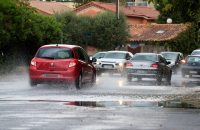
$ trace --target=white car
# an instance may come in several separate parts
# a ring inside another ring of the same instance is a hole
[[[126,69],[125,71],[127,61],[131,59],[133,56],[134,55],[130,52],[126,51],[108,51],[106,55],[102,58],[97,60],[96,65],[97,75],[101,75],[103,72],[107,72],[111,74],[116,72],[122,74],[120,75],[125,75],[126,73]]]

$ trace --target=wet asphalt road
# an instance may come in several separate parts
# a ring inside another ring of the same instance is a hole
[[[105,74],[97,78],[97,84],[95,87],[91,87],[86,83],[81,90],[77,90],[72,86],[68,86],[61,84],[56,84],[48,85],[42,84],[32,89],[28,84],[28,78],[26,73],[22,75],[13,75],[6,78],[0,78],[0,129],[67,129],[117,129],[153,129],[151,130],[160,129],[178,129],[182,130],[195,129],[199,129],[200,119],[200,111],[199,107],[194,107],[190,104],[183,104],[184,100],[189,99],[200,98],[200,84],[199,77],[187,78],[182,78],[180,74],[172,76],[172,81],[170,86],[166,86],[164,79],[161,85],[156,85],[156,80],[152,79],[143,79],[142,81],[138,81],[134,78],[132,82],[127,82],[125,78],[117,74],[111,75]]]

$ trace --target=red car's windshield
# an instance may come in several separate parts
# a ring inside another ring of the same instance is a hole
[[[49,48],[41,48],[38,52],[36,56],[36,57],[40,58],[53,59],[65,59],[74,58],[74,55],[72,50],[70,49],[64,48],[60,48],[53,47]]]

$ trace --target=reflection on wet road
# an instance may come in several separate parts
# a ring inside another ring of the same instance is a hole
[[[155,102],[157,101],[151,102],[142,102],[124,101],[121,100],[117,101],[65,101],[47,100],[31,100],[28,102],[37,102],[35,103],[42,102],[58,102],[63,104],[64,105],[73,106],[95,107],[103,107],[107,108],[118,107],[140,107],[157,108],[155,107],[162,108],[176,108],[193,109],[200,109],[200,104],[197,104],[187,103],[188,101],[183,102],[179,101],[165,101]]]
[[[175,129],[176,130],[199,130],[199,117],[200,109],[187,109],[188,104],[183,104],[179,102],[120,102],[122,101],[114,102],[76,102],[66,101],[62,102],[58,101],[0,101],[0,126],[2,130],[7,129],[21,129],[29,130],[33,129],[36,130],[47,129],[56,130],[61,129],[74,130],[78,130],[82,129],[85,130],[92,129],[90,130],[99,129],[97,130],[106,129],[117,129],[122,130],[126,129],[143,130],[154,130],[158,129],[169,130]]]

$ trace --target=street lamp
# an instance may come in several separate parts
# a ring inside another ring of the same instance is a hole
[[[168,24],[171,24],[172,23],[172,19],[170,18],[168,18],[167,21]]]

